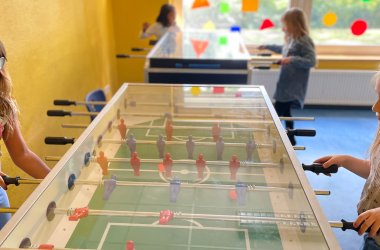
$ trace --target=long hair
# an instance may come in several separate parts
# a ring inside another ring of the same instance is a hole
[[[305,35],[309,35],[309,29],[304,11],[298,8],[291,8],[285,12],[281,18],[285,24],[287,28],[288,32],[285,36],[285,40],[288,41],[291,39],[297,39]]]
[[[12,132],[15,127],[17,122],[17,118],[18,108],[16,103],[12,95],[12,82],[10,77],[6,69],[5,64],[0,71],[0,116],[5,120],[8,131]],[[0,57],[4,57],[6,59],[7,57],[5,48],[2,42],[0,40]]]
[[[380,127],[378,127],[375,137],[375,138],[370,148],[370,157],[374,156],[374,155],[376,151],[380,145]],[[373,76],[372,81],[373,85],[374,83],[374,87],[378,94],[380,94],[380,71],[379,71]]]
[[[161,6],[160,12],[156,20],[156,22],[162,23],[161,24],[165,27],[169,27],[170,25],[169,21],[167,17],[169,13],[175,11],[175,7],[173,5],[169,4],[165,4]]]

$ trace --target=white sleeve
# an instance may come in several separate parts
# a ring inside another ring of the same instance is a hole
[[[153,23],[155,24],[150,25],[146,31],[144,32],[141,31],[140,33],[140,37],[141,39],[148,38],[152,36],[157,36],[157,35],[159,32],[159,28],[157,24],[158,23]]]

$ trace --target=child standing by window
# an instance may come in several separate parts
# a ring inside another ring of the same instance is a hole
[[[18,109],[15,100],[12,98],[11,93],[12,85],[11,80],[5,67],[6,57],[6,52],[2,42],[0,40],[0,139],[3,139],[9,153],[14,163],[24,171],[35,178],[43,178],[48,174],[50,170],[44,162],[28,148],[20,131],[18,120]],[[0,207],[9,207],[9,203],[7,195],[5,191],[6,186],[2,178],[0,178]],[[0,230],[10,218],[10,214],[0,213]],[[6,175],[0,171],[0,176]]]
[[[291,8],[285,12],[281,18],[282,29],[285,35],[285,42],[283,46],[275,45],[262,45],[258,48],[270,50],[276,53],[282,53],[282,59],[278,62],[281,66],[280,73],[274,96],[275,102],[274,106],[278,115],[278,116],[291,117],[291,108],[302,108],[306,94],[310,70],[316,63],[315,47],[313,42],[309,35],[309,30],[304,12],[298,8]],[[294,121],[286,121],[286,128],[293,129],[294,125]],[[294,146],[296,143],[294,135],[290,135],[289,139]]]
[[[358,217],[354,223],[354,227],[359,228],[359,235],[362,235],[370,226],[371,228],[370,233],[365,235],[365,241],[362,249],[375,249],[380,250],[380,235],[377,234],[380,228],[380,129],[379,127],[375,138],[370,150],[370,155],[369,159],[360,159],[347,155],[332,155],[323,157],[316,160],[315,162],[322,163],[325,168],[327,168],[334,164],[341,166],[361,177],[366,179],[366,182],[363,188],[360,200],[357,206]],[[380,71],[374,76],[375,85],[375,89],[378,95],[378,99],[371,109],[376,113],[376,115],[378,120],[380,121]]]

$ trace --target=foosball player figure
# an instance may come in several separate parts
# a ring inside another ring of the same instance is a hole
[[[132,134],[129,134],[128,139],[127,138],[126,143],[130,151],[130,152],[132,156],[132,153],[136,151],[136,139],[134,138],[134,134],[130,133]]]
[[[134,171],[134,176],[138,176],[140,175],[140,171],[141,161],[137,154],[137,152],[133,152],[131,155],[130,164]]]
[[[177,197],[180,191],[180,187],[181,183],[178,179],[173,179],[170,183],[170,202],[175,202],[177,201]]]
[[[118,128],[121,138],[121,139],[125,140],[126,139],[127,127],[126,127],[124,119],[120,119],[120,124],[119,122]]]
[[[212,134],[214,142],[217,142],[218,141],[221,134],[221,128],[219,123],[214,123],[214,125],[212,127]]]
[[[70,215],[69,216],[69,221],[77,221],[77,220],[88,216],[89,210],[89,208],[88,207],[85,207],[81,208],[75,208],[74,212]]]
[[[165,144],[166,144],[164,139],[162,135],[159,135],[158,140],[156,142],[157,147],[159,154],[159,158],[162,158],[160,159],[164,158]]]
[[[166,138],[169,142],[170,141],[172,140],[173,132],[173,127],[172,122],[171,120],[167,120],[165,126]]]
[[[127,241],[127,242],[125,250],[135,250],[135,246],[133,241],[131,240]]]
[[[247,184],[246,184],[239,182],[236,185],[236,190],[238,205],[244,205],[246,204],[247,188]]]
[[[163,158],[163,163],[165,170],[165,176],[170,178],[171,176],[172,178],[172,170],[173,160],[171,158],[170,153],[166,153],[164,160]]]
[[[230,179],[232,180],[236,180],[236,176],[238,169],[240,166],[240,162],[237,157],[236,155],[232,155],[231,159],[229,163],[229,167],[231,175]]]
[[[105,156],[103,151],[101,151],[100,150],[99,155],[96,159],[97,162],[100,166],[102,170],[102,174],[104,175],[108,175],[109,174],[108,169],[108,158]]]
[[[203,179],[203,175],[206,164],[206,162],[203,157],[203,154],[200,153],[197,160],[196,159],[196,164],[198,175],[198,177],[199,179]]]
[[[247,157],[247,161],[252,161],[253,159],[253,152],[256,146],[256,145],[252,139],[251,137],[246,144],[246,151]]]
[[[191,135],[190,136],[189,134],[188,139],[186,142],[186,148],[188,156],[188,159],[193,159],[193,155],[195,146],[195,144]]]
[[[111,194],[116,187],[116,176],[114,175],[112,175],[111,179],[104,180],[104,185],[103,200],[108,200]]]
[[[159,224],[166,224],[170,222],[174,217],[174,212],[173,212],[169,210],[162,210],[161,212],[160,210],[159,219]]]
[[[216,143],[216,150],[217,160],[222,160],[222,157],[224,149],[224,142],[222,137],[219,137],[218,141]]]

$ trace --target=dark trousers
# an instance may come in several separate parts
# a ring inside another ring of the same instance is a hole
[[[293,102],[280,102],[276,101],[274,105],[274,107],[279,117],[281,116],[284,117],[292,117],[291,112],[291,106]],[[294,127],[294,122],[292,121],[287,121],[285,122],[286,128],[293,129]]]

